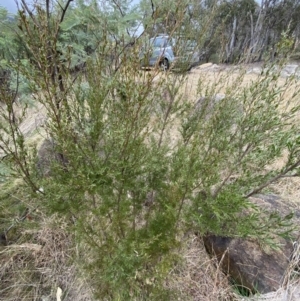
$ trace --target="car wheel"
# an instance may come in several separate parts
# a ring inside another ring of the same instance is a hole
[[[169,68],[170,67],[168,59],[164,58],[160,63],[160,67],[162,71],[167,71]]]

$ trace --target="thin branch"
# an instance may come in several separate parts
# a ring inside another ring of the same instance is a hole
[[[50,16],[50,0],[46,0],[46,11],[47,19],[49,22]]]
[[[282,178],[286,178],[295,177],[299,177],[300,175],[299,173],[294,173],[296,174],[287,175],[283,175]]]
[[[219,186],[215,191],[212,196],[213,198],[217,197],[217,196],[230,177],[231,177],[234,172],[236,167],[240,165],[244,157],[248,154],[250,150],[252,145],[250,144],[248,144],[248,145],[241,155],[239,159],[237,161],[233,166],[228,174]]]
[[[62,15],[61,16],[60,23],[62,23],[64,19],[66,12],[70,4],[73,0],[68,0],[64,8],[63,9]]]
[[[22,7],[25,11],[26,12],[27,12],[32,20],[37,27],[38,25],[37,23],[34,15],[27,5],[26,0],[21,0],[21,3]],[[18,2],[17,4],[18,10],[20,10],[19,7]]]
[[[152,14],[151,16],[153,20],[155,15],[156,10],[154,5],[153,0],[150,0],[151,4]]]
[[[266,182],[262,184],[256,188],[254,189],[246,195],[243,197],[248,198],[255,194],[259,192],[264,188],[268,186],[272,183],[280,179],[281,178],[285,177],[288,172],[292,171],[292,170],[300,165],[300,159],[293,164],[289,167],[277,175],[270,179]]]
[[[122,17],[126,16],[125,15],[125,14],[122,9],[119,3],[116,2],[118,1],[113,0],[111,1],[115,4],[119,11]],[[129,36],[130,36],[130,33],[128,28],[126,28],[126,31]]]

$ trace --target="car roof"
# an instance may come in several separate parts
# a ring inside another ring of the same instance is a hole
[[[169,38],[169,36],[167,35],[158,35],[151,38],[151,40],[153,40],[159,38]]]

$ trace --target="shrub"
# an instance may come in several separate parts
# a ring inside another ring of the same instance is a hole
[[[49,15],[39,7],[35,16],[20,13],[20,35],[31,53],[27,64],[11,64],[31,85],[33,102],[42,106],[48,117],[43,129],[52,142],[55,154],[50,164],[50,173],[45,178],[38,170],[38,151],[26,142],[22,129],[22,122],[29,112],[27,105],[18,104],[23,108],[18,110],[15,97],[2,91],[4,104],[1,108],[1,149],[8,157],[7,162],[14,176],[22,178],[30,190],[37,208],[48,214],[57,213],[68,220],[68,229],[75,234],[79,247],[77,260],[87,272],[96,296],[104,300],[173,300],[176,293],[167,290],[164,280],[170,269],[181,260],[176,249],[180,247],[182,234],[192,230],[204,234],[208,232],[233,236],[259,236],[254,224],[258,221],[258,214],[240,216],[243,209],[253,206],[246,199],[281,177],[296,171],[300,162],[297,155],[299,147],[295,117],[298,109],[297,94],[292,94],[287,107],[283,105],[284,93],[294,85],[293,77],[278,85],[279,71],[273,66],[266,66],[253,82],[244,85],[245,70],[239,68],[230,76],[218,76],[209,83],[200,75],[195,98],[184,91],[187,74],[141,72],[139,62],[139,39],[129,49],[128,40],[120,38],[117,44],[111,43],[109,32],[104,30],[95,52],[86,58],[84,73],[73,74],[68,66],[72,60],[72,52],[69,46],[62,55],[58,46],[60,25],[68,8],[69,0],[59,15]],[[287,162],[280,170],[265,169],[281,156],[288,150]],[[211,102],[222,89],[226,97],[212,104]],[[203,99],[202,105],[196,105],[200,95]],[[248,227],[250,221],[254,228]]]

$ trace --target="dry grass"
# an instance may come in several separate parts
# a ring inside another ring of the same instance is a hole
[[[58,288],[62,289],[64,301],[93,301],[92,291],[86,279],[81,277],[72,261],[72,257],[75,251],[73,245],[72,238],[66,232],[63,223],[59,224],[53,220],[44,220],[40,230],[36,231],[25,231],[21,234],[25,237],[31,236],[31,242],[14,244],[3,249],[0,253],[0,261],[1,265],[0,272],[0,301],[37,300],[46,301],[55,300]],[[179,292],[178,301],[271,301],[298,301],[300,297],[299,289],[300,285],[295,270],[299,265],[300,253],[300,246],[295,244],[295,253],[285,276],[282,287],[276,292],[247,298],[238,295],[230,284],[227,276],[222,273],[216,260],[209,257],[200,238],[196,234],[191,234],[186,237],[181,251],[182,262],[171,271],[166,282],[168,288]]]
[[[0,301],[36,300],[47,301],[56,300],[56,293],[58,288],[61,288],[64,296],[63,300],[82,301],[86,301],[93,300],[91,296],[92,294],[88,284],[84,279],[80,277],[77,269],[72,260],[75,251],[74,246],[74,239],[66,231],[66,225],[60,221],[59,224],[56,216],[50,219],[44,219],[40,225],[40,230],[23,230],[19,239],[16,243],[3,248],[0,252]]]
[[[283,199],[287,200],[293,204],[296,208],[300,209],[300,178],[298,177],[287,177],[279,180],[271,185],[270,184],[269,190],[270,190],[275,194],[280,195]]]
[[[181,253],[183,257],[181,265],[176,267],[170,274],[168,278],[168,287],[180,292],[180,298],[177,300],[204,301],[233,301],[238,300],[238,296],[234,291],[229,282],[228,277],[223,274],[216,259],[212,259],[208,256],[201,238],[194,234],[190,234],[186,239],[186,240],[183,244],[183,248],[180,253]]]

